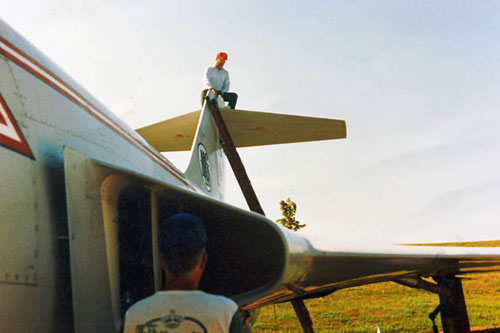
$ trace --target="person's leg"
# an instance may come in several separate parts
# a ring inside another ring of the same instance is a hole
[[[228,102],[231,109],[235,109],[238,97],[237,93],[227,92],[223,94],[223,97],[224,101]]]
[[[201,105],[202,107],[205,100],[205,98],[208,92],[208,89],[204,89],[203,91],[202,89],[201,96]]]

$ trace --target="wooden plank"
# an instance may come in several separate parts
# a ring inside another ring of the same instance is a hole
[[[250,209],[251,210],[264,216],[265,214],[261,206],[239,155],[234,145],[231,137],[225,123],[217,106],[216,103],[212,103],[207,96],[206,102],[218,128],[223,141],[223,145],[224,151],[228,159]]]

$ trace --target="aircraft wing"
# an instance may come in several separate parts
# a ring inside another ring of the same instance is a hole
[[[288,239],[289,257],[289,264],[286,276],[294,276],[283,284],[273,293],[246,306],[251,308],[295,298],[306,298],[323,296],[336,290],[365,284],[389,281],[393,281],[416,288],[430,288],[439,289],[437,285],[421,281],[421,277],[456,276],[461,276],[465,274],[500,271],[500,247],[464,247],[420,246],[400,246],[374,247],[363,250],[359,248],[340,248],[334,251],[323,251],[313,248],[310,244],[301,242],[296,236]]]
[[[65,157],[68,201],[71,214],[69,224],[91,239],[95,252],[90,252],[86,242],[71,241],[72,253],[93,261],[93,269],[89,273],[88,262],[82,259],[74,261],[75,270],[86,271],[84,275],[75,275],[73,280],[74,296],[91,297],[108,294],[109,302],[117,297],[119,281],[136,281],[125,273],[111,275],[105,279],[102,275],[112,268],[117,269],[120,258],[116,248],[106,250],[114,234],[108,228],[115,228],[117,218],[130,216],[135,202],[151,202],[154,219],[160,219],[160,214],[167,214],[178,207],[203,217],[207,222],[207,233],[210,239],[207,249],[211,258],[200,285],[201,290],[231,297],[244,309],[250,310],[266,305],[290,300],[321,296],[339,289],[371,283],[403,279],[409,279],[417,283],[420,277],[437,276],[451,272],[455,275],[477,272],[500,270],[500,248],[404,246],[350,248],[335,246],[335,250],[324,251],[314,248],[309,241],[298,233],[287,229],[262,215],[237,208],[205,195],[183,189],[153,178],[91,159],[66,148]],[[122,216],[112,203],[120,200],[126,202],[127,197],[120,194],[126,186],[130,187],[130,198],[132,208]],[[92,281],[102,281],[108,279],[110,290],[92,294],[86,292],[94,285]],[[106,214],[96,215],[92,221],[97,225],[90,229],[78,221],[88,221],[90,212],[104,210]],[[140,274],[140,279],[151,274],[146,270]],[[96,189],[92,194],[84,194],[90,189]],[[142,218],[149,219],[150,214],[144,214]],[[136,233],[130,233],[132,239],[136,239]],[[91,272],[97,276],[89,279]],[[98,230],[101,237],[95,238]],[[94,301],[83,302],[92,305]],[[100,256],[96,252],[106,254]]]
[[[252,111],[221,109],[220,111],[236,147],[245,147],[278,144],[324,140],[346,138],[346,121],[340,120],[280,114]],[[141,136],[160,152],[177,151],[183,151],[190,150],[196,131],[200,114],[199,110],[144,127],[136,130]]]

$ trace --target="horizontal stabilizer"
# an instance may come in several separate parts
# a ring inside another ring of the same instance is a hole
[[[150,125],[136,130],[145,140],[160,152],[183,151],[190,151],[195,134],[200,115],[200,111],[198,110]]]
[[[346,138],[346,121],[339,120],[260,112],[239,110],[221,109],[220,111],[236,147],[245,147],[289,143],[337,139]],[[161,152],[190,150],[198,122],[200,111],[196,111],[138,129],[137,132],[156,149]]]

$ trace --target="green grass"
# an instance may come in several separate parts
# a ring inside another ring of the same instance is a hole
[[[380,326],[381,332],[432,332],[432,323],[428,316],[436,307],[440,303],[437,295],[421,290],[408,288],[392,282],[385,282],[341,290],[322,298],[305,301],[313,321],[315,332],[376,332],[376,325]],[[500,326],[500,273],[482,273],[470,275],[471,279],[462,280],[471,327]],[[257,320],[252,327],[252,332],[301,332],[301,326],[290,303],[284,303],[260,308]],[[500,246],[500,241],[485,242],[445,243],[443,246]],[[436,324],[442,329],[439,314],[436,319]]]

